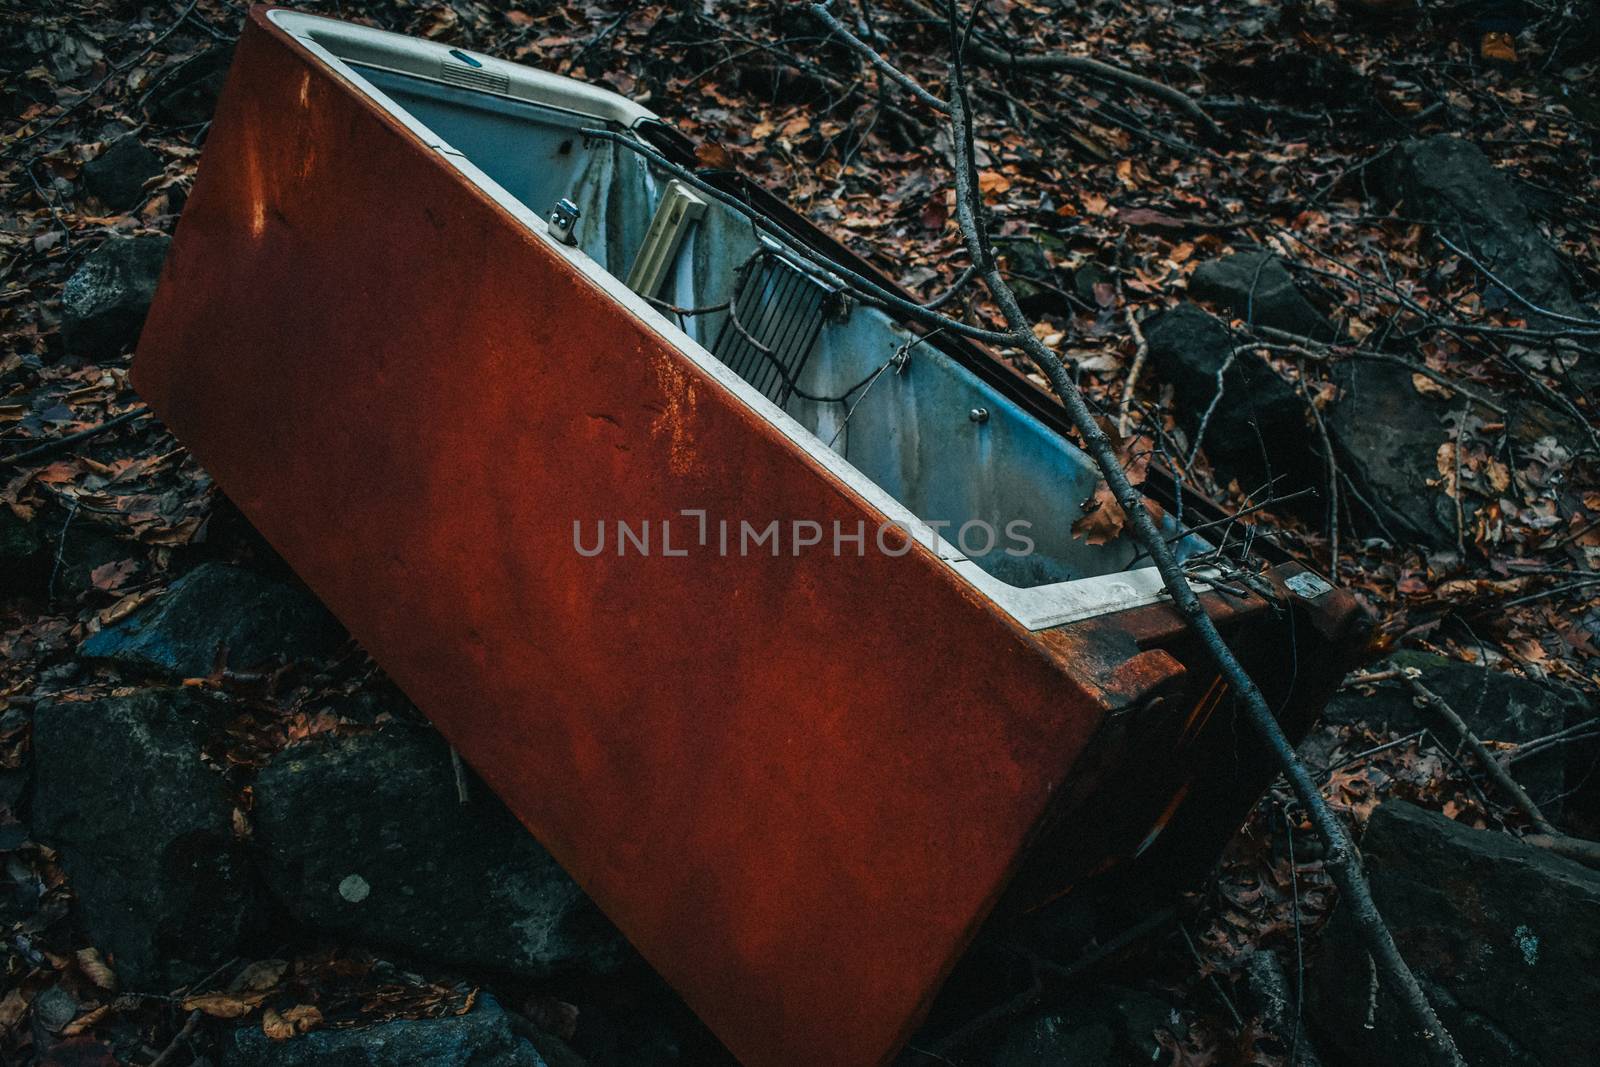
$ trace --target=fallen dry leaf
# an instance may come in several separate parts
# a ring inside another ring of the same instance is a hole
[[[1114,497],[1108,484],[1102,479],[1090,501],[1085,504],[1085,514],[1073,522],[1071,528],[1072,535],[1090,545],[1101,545],[1109,543],[1121,535],[1126,521],[1125,513]]]
[[[994,171],[984,171],[979,174],[978,184],[980,190],[985,197],[997,196],[1010,190],[1012,183],[1006,176]]]
[[[1454,392],[1430,377],[1419,373],[1413,373],[1411,377],[1413,387],[1419,394],[1447,399],[1454,397]]]
[[[130,559],[108,562],[90,571],[90,581],[95,588],[108,592],[116,591],[138,568],[138,561]]]
[[[735,170],[737,165],[735,156],[722,144],[712,141],[703,141],[696,147],[695,152],[696,160],[702,168],[721,170]]]
[[[97,987],[108,992],[115,992],[118,987],[117,977],[101,956],[97,949],[91,947],[77,950],[75,957],[79,968]]]
[[[303,1004],[290,1007],[282,1012],[269,1008],[263,1013],[262,1028],[265,1035],[274,1040],[285,1040],[309,1031],[321,1023],[322,1015],[319,1009],[312,1005]]]
[[[151,600],[155,599],[163,590],[153,589],[127,595],[99,613],[97,617],[101,625],[111,625],[123,619]]]
[[[181,1005],[187,1011],[199,1011],[210,1017],[224,1019],[240,1018],[252,1012],[265,998],[266,993],[239,994],[213,993],[185,998]]]
[[[1519,59],[1514,40],[1509,33],[1502,31],[1491,31],[1484,34],[1480,43],[1480,56],[1485,59],[1511,63]]]
[[[269,959],[254,962],[243,969],[230,985],[231,991],[249,993],[266,991],[276,986],[289,967],[288,961],[280,959]]]
[[[20,989],[11,987],[0,1001],[0,1032],[8,1030],[20,1020],[27,1009],[28,1003]]]

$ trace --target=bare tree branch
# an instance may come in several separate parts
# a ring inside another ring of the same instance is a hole
[[[1339,572],[1340,520],[1338,501],[1338,480],[1341,472],[1334,447],[1321,412],[1306,386],[1307,379],[1303,361],[1298,366],[1299,371],[1297,389],[1318,431],[1324,454],[1328,488],[1327,514],[1330,545],[1330,572],[1336,579]]]
[[[1149,347],[1133,309],[1129,307],[1125,313],[1125,321],[1136,344],[1136,352],[1121,396],[1119,408],[1118,431],[1120,435],[1126,436],[1128,431],[1131,407],[1137,382],[1148,356]]]
[[[83,430],[50,439],[8,455],[0,456],[0,470],[38,459],[75,444],[95,437],[114,428],[136,420],[150,414],[148,407],[142,405]]]
[[[860,53],[878,70],[930,108],[941,113],[948,113],[948,105],[928,91],[913,78],[892,65],[867,43],[859,38],[833,16],[825,3],[812,3],[809,9],[815,18],[822,22],[831,32]]]
[[[985,224],[974,156],[973,131],[961,52],[963,44],[952,4],[947,16],[951,34],[950,117],[957,162],[955,170],[957,214],[967,247],[1012,332],[1013,343],[1025,352],[1049,381],[1126,516],[1127,527],[1158,569],[1176,610],[1201,641],[1225,681],[1237,695],[1248,721],[1270,748],[1326,845],[1326,866],[1362,934],[1375,969],[1402,1000],[1433,1063],[1447,1067],[1464,1067],[1465,1062],[1400,953],[1374,902],[1355,849],[1345,829],[1334,816],[1259,689],[1222,638],[1144,505],[1143,495],[1127,478],[1112,442],[1096,422],[1086,401],[1057,358],[1036,336],[997,266]]]
[[[1570,325],[1592,329],[1600,329],[1600,320],[1573,316],[1554,311],[1538,305],[1494,273],[1489,267],[1439,233],[1438,240],[1474,267],[1492,283],[1530,311],[1543,318]]]
[[[1026,71],[1059,72],[1089,76],[1120,84],[1143,94],[1165,101],[1191,117],[1213,136],[1222,137],[1223,130],[1204,108],[1186,93],[1164,83],[1097,59],[1058,53],[1028,55],[990,45],[975,37],[970,46],[974,55],[988,65]],[[942,15],[916,0],[903,0],[907,7],[930,20],[943,20]]]
[[[1497,760],[1448,702],[1427,687],[1421,680],[1421,672],[1415,668],[1398,668],[1398,677],[1405,681],[1416,699],[1447,721],[1461,738],[1486,772],[1530,820],[1541,833],[1554,835],[1560,833],[1547,819],[1534,801]]]
[[[1489,777],[1496,785],[1533,824],[1540,833],[1525,837],[1521,840],[1593,867],[1600,867],[1600,843],[1569,837],[1553,825],[1531,797],[1494,756],[1450,704],[1421,681],[1421,672],[1415,668],[1401,668],[1390,665],[1397,677],[1404,680],[1416,699],[1449,723]]]
[[[1278,343],[1257,343],[1248,347],[1289,353],[1298,357],[1318,362],[1336,361],[1341,358],[1350,358],[1396,365],[1434,381],[1441,386],[1503,416],[1510,414],[1504,406],[1464,385],[1460,382],[1422,363],[1389,353],[1368,351],[1320,342],[1294,333],[1256,324],[1246,328],[1257,334],[1276,339]]]

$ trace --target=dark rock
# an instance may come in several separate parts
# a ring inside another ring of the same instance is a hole
[[[473,783],[470,804],[461,805],[447,747],[432,733],[396,726],[380,732],[286,751],[262,772],[255,786],[257,831],[269,887],[293,915],[303,922],[447,963],[542,976],[561,971],[613,972],[627,959],[626,943],[558,864],[481,784]]]
[[[1376,904],[1468,1063],[1541,1067],[1596,1062],[1600,1057],[1600,967],[1600,873],[1500,833],[1473,829],[1401,801],[1389,801],[1374,811],[1361,845]],[[1341,904],[1324,938],[1324,956],[1312,974],[1308,1006],[1327,1043],[1358,1063],[1422,1063],[1428,1060],[1392,995],[1379,992],[1372,1029],[1367,1027],[1370,968],[1361,941]]]
[[[1242,252],[1205,262],[1196,269],[1189,280],[1188,291],[1190,298],[1212,302],[1243,321],[1321,340],[1333,340],[1338,331],[1301,293],[1287,269],[1277,257],[1265,252]]]
[[[1559,456],[1557,449],[1565,450],[1569,457],[1590,451],[1584,427],[1567,413],[1556,409],[1528,395],[1503,398],[1502,405],[1510,409],[1505,426],[1511,442],[1519,448],[1533,451],[1544,462],[1549,462]],[[1576,376],[1581,377],[1590,364],[1580,363],[1574,369]]]
[[[1549,310],[1570,315],[1585,313],[1573,296],[1571,278],[1552,243],[1542,233],[1518,195],[1512,181],[1493,166],[1476,144],[1442,134],[1401,144],[1390,155],[1384,177],[1392,198],[1403,201],[1404,215],[1433,222],[1444,236],[1471,254],[1521,295]]]
[[[74,600],[94,589],[93,572],[106,564],[124,560],[139,549],[80,512],[70,523],[65,518],[57,519],[64,509],[50,508],[47,515],[45,531],[50,538],[51,565],[41,587],[45,596]]]
[[[1360,492],[1352,519],[1364,533],[1398,543],[1413,543],[1436,549],[1451,549],[1458,543],[1454,500],[1430,483],[1440,480],[1436,458],[1440,446],[1453,435],[1444,418],[1461,407],[1417,391],[1408,368],[1388,363],[1352,360],[1336,364],[1330,375],[1340,391],[1339,399],[1324,412],[1324,422],[1339,454],[1341,470],[1349,476]],[[1464,523],[1473,513],[1469,498],[1464,501]]]
[[[737,1061],[657,974],[640,970],[615,980],[595,984],[594,993],[581,1002],[570,1038],[571,1048],[560,1052],[579,1055],[592,1067],[737,1067]],[[533,1040],[552,1067],[568,1067],[554,1055],[542,1052],[547,1043],[535,1034]]]
[[[119,1060],[114,1046],[86,1035],[80,1035],[57,1041],[39,1036],[42,1029],[35,1020],[34,1050],[39,1056],[32,1062],[38,1067],[115,1067],[126,1060]],[[118,1043],[125,1055],[139,1044],[127,1031],[132,1027],[122,1027],[124,1035]],[[210,1067],[201,1058],[194,1061],[194,1067]]]
[[[137,340],[155,292],[171,239],[163,235],[143,235],[135,237],[112,237],[91,253],[65,283],[62,295],[62,335],[68,354],[88,359],[112,357]]]
[[[144,183],[161,174],[164,168],[160,157],[142,144],[135,135],[127,135],[116,140],[106,147],[99,156],[83,167],[85,187],[113,211],[126,211],[135,207],[144,199]]]
[[[177,679],[210,676],[221,654],[224,667],[242,672],[275,663],[315,659],[335,650],[344,638],[343,631],[316,599],[302,587],[274,580],[230,565],[207,562],[175,582],[163,596],[126,619],[93,635],[80,646],[80,656],[109,661],[123,667]]]
[[[698,1065],[707,1062],[687,1049],[681,1035],[668,1020],[653,1012],[647,1012],[640,1016],[628,1018],[606,1017],[599,1023],[610,1031],[605,1038],[597,1042],[590,1033],[580,1033],[586,1044],[589,1055],[585,1058],[591,1067],[686,1067],[691,1064]],[[584,1028],[591,1031],[597,1028],[590,1019]],[[730,1066],[735,1063],[730,1056],[727,1060]]]
[[[1392,363],[1348,359],[1333,366],[1330,376],[1339,389],[1338,399],[1324,412],[1324,422],[1340,457],[1341,470],[1358,488],[1350,519],[1363,534],[1444,551],[1457,548],[1456,503],[1443,490],[1437,458],[1440,447],[1455,437],[1455,419],[1498,421],[1488,408],[1418,392],[1410,368]],[[1511,411],[1506,427],[1521,449],[1554,457],[1583,450],[1582,430],[1572,421],[1533,399],[1502,400]],[[1486,492],[1467,473],[1463,480],[1461,522],[1470,543],[1473,519]]]
[[[75,513],[57,505],[48,505],[25,522],[0,506],[0,594],[73,599],[93,588],[92,572],[105,564],[127,558],[134,548],[81,510]]]
[[[353,1029],[324,1030],[277,1042],[257,1027],[239,1027],[227,1040],[223,1058],[224,1067],[474,1067],[547,1067],[544,1061],[529,1042],[513,1034],[507,1014],[492,997],[484,995],[473,1010],[465,1015],[423,1019],[404,1019]]]
[[[589,1067],[588,1062],[560,1038],[535,1028],[524,1031],[522,1035],[543,1059],[548,1067]]]
[[[190,126],[209,121],[226,79],[232,56],[232,47],[213,47],[170,68],[159,75],[149,112],[152,121],[167,126]]]
[[[985,1061],[997,1067],[1129,1067],[1157,1062],[1169,1054],[1157,1036],[1161,1031],[1179,1038],[1185,1033],[1176,1011],[1168,1002],[1151,994],[1109,986],[1074,996],[1069,1007],[1062,1010],[1025,1017],[1003,1025],[995,1052]]]
[[[1516,743],[1538,738],[1566,727],[1569,717],[1582,716],[1588,706],[1582,695],[1564,686],[1531,680],[1477,665],[1415,651],[1401,651],[1389,657],[1397,666],[1421,670],[1423,684],[1446,700],[1481,739]],[[1365,723],[1399,733],[1440,725],[1426,711],[1415,706],[1408,688],[1397,685],[1376,686],[1370,696],[1346,689],[1334,695],[1326,706],[1325,719],[1341,724]]]
[[[1249,94],[1279,101],[1297,108],[1326,110],[1331,100],[1347,107],[1368,106],[1372,95],[1371,81],[1339,53],[1297,50],[1263,57],[1237,72]]]
[[[1113,293],[1116,280],[1115,275],[1098,264],[1091,261],[1082,264],[1072,272],[1072,292],[1085,305],[1092,307],[1100,306],[1100,302],[1108,292]]]
[[[1242,350],[1223,379],[1223,395],[1208,421],[1202,448],[1223,480],[1236,479],[1247,493],[1261,488],[1271,476],[1282,476],[1277,486],[1279,494],[1318,483],[1323,462],[1308,428],[1305,403],[1292,386],[1255,354]],[[1192,439],[1217,393],[1217,375],[1235,346],[1227,325],[1193,304],[1183,304],[1161,314],[1144,327],[1150,362],[1162,379],[1173,387],[1180,423]]]
[[[1115,1039],[1110,1027],[1103,1022],[1089,1021],[1075,1023],[1058,1016],[1036,1016],[1006,1027],[1006,1033],[994,1055],[988,1060],[997,1067],[1112,1067],[1121,1063],[1114,1053]]]
[[[1246,959],[1241,968],[1243,978],[1241,1004],[1247,1013],[1260,1019],[1264,1030],[1279,1043],[1279,1054],[1286,1055],[1293,1049],[1295,1053],[1293,1062],[1302,1067],[1321,1067],[1321,1059],[1297,1017],[1296,990],[1277,954],[1270,950],[1258,950]]]
[[[47,579],[49,564],[47,549],[47,539],[37,520],[24,521],[4,505],[0,505],[0,597],[20,595],[34,591]]]
[[[1019,238],[1001,240],[998,249],[1003,257],[1006,276],[1024,312],[1034,319],[1048,315],[1064,318],[1072,315],[1072,309],[1063,291],[1060,279],[1047,254],[1048,245],[1060,246],[1060,240],[1053,238]]]
[[[53,985],[40,992],[30,1004],[34,1020],[50,1033],[57,1033],[75,1018],[79,1009],[79,1004],[69,991],[59,985]]]
[[[407,723],[417,726],[427,726],[427,718],[390,680],[383,679],[344,698],[336,699],[330,709],[342,718],[365,725],[373,726],[393,722]]]
[[[256,894],[248,862],[238,849],[232,827],[232,806],[221,775],[201,763],[201,745],[217,707],[188,690],[147,690],[130,696],[85,703],[41,705],[35,712],[32,744],[36,781],[32,825],[37,838],[59,849],[91,941],[106,951],[123,984],[136,990],[165,991],[204,976],[230,956],[253,919]]]
[[[1559,731],[1588,714],[1588,703],[1580,693],[1561,685],[1536,681],[1479,666],[1407,650],[1391,657],[1397,666],[1422,670],[1421,683],[1448,702],[1481,740],[1511,743],[1527,742]],[[1455,732],[1431,712],[1415,705],[1409,687],[1395,683],[1376,686],[1370,696],[1348,689],[1336,693],[1325,706],[1324,720],[1341,726],[1361,722],[1400,736],[1427,727],[1448,745],[1455,745]],[[1555,805],[1568,787],[1566,770],[1569,748],[1556,747],[1510,765],[1515,777],[1539,803]]]

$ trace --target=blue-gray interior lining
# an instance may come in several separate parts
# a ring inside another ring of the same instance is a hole
[[[828,315],[798,377],[799,392],[784,398],[785,410],[920,519],[945,523],[945,536],[993,576],[1015,586],[1030,587],[1125,570],[1136,555],[1128,537],[1097,546],[1072,536],[1071,527],[1099,482],[1098,470],[1080,450],[952,359],[914,336],[879,309],[845,302],[846,312]],[[596,121],[567,111],[370,67],[359,72],[538,215],[566,196],[583,209],[578,246],[602,268],[619,277],[627,274],[666,183],[639,156],[609,142],[585,142],[579,129]],[[748,220],[715,201],[687,236],[660,298],[679,307],[703,307],[731,299],[740,268],[764,246]],[[726,312],[674,317],[690,336],[709,347],[726,325]],[[771,384],[771,369],[761,360],[744,360],[737,369],[753,384]],[[1190,533],[1176,544],[1180,559],[1210,549],[1206,541]],[[1012,554],[1019,542],[1006,533],[1022,522],[1034,547],[1027,555]],[[903,368],[890,363],[890,357],[910,346]],[[1179,530],[1168,516],[1161,523],[1173,537]],[[996,535],[994,548],[984,551],[991,529]]]

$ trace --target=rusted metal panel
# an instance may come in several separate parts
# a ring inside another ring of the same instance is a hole
[[[1194,746],[1181,730],[1211,678],[1168,609],[1153,607],[1035,632],[1024,629],[920,545],[897,556],[580,556],[572,547],[573,519],[675,515],[680,509],[876,526],[882,514],[647,323],[627,315],[587,276],[255,9],[243,35],[134,365],[137,388],[251,520],[725,1043],[749,1065],[883,1063],[894,1054],[1040,834],[1074,860],[1031,877],[1044,890],[1137,852],[1155,815],[1101,830],[1062,815],[1099,811],[1118,776],[1140,812],[1167,808],[1172,779],[1126,780],[1139,750],[1105,741],[1115,733]],[[1257,763],[1236,768],[1214,806],[1253,801],[1269,771]],[[1206,597],[1230,628],[1268,617],[1260,597],[1233,604]],[[1345,626],[1351,604],[1333,593],[1312,611]],[[1296,688],[1300,709],[1316,703],[1322,678]],[[1098,734],[1099,757],[1073,773]]]

